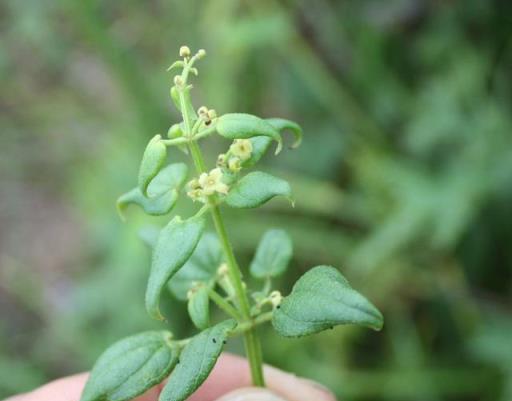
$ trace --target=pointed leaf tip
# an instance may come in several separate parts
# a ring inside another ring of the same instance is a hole
[[[282,335],[288,337],[295,337],[307,335],[319,332],[341,324],[356,324],[380,331],[383,325],[383,317],[379,310],[362,295],[353,289],[339,271],[329,266],[317,266],[303,275],[294,286],[290,295],[284,298],[279,308],[274,313],[272,322],[275,329]]]
[[[303,133],[302,128],[296,123],[290,120],[285,119],[281,118],[270,118],[265,120],[277,130],[277,131],[281,132],[287,129],[291,131],[294,136],[294,141],[290,148],[294,149],[299,147],[302,141]]]

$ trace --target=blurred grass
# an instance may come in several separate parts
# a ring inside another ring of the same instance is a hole
[[[241,259],[248,263],[258,238],[269,225],[287,227],[295,241],[294,267],[279,283],[287,289],[304,270],[319,263],[333,263],[382,309],[387,319],[383,333],[371,333],[347,326],[312,338],[288,341],[262,329],[267,361],[332,386],[343,400],[509,400],[512,395],[510,328],[512,324],[512,222],[511,5],[504,1],[433,2],[410,0],[342,2],[319,0],[241,2],[232,0],[122,2],[25,0],[8,0],[0,5],[0,77],[3,83],[0,98],[0,314],[0,397],[29,389],[55,377],[87,369],[106,345],[127,334],[159,325],[145,316],[142,299],[150,256],[136,233],[147,220],[134,210],[127,224],[119,223],[113,204],[117,196],[133,184],[143,144],[157,132],[164,133],[177,117],[168,100],[169,75],[164,72],[181,44],[206,48],[209,56],[201,63],[195,102],[213,107],[219,112],[238,111],[293,118],[305,128],[304,146],[277,159],[267,156],[263,167],[290,179],[295,191],[296,208],[277,202],[255,212],[225,212]],[[165,300],[173,331],[181,335],[193,331],[182,307],[170,298]],[[210,140],[210,160],[227,144]],[[187,213],[186,201],[179,203],[179,213]]]

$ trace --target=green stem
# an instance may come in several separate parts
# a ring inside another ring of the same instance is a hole
[[[212,301],[221,309],[229,315],[238,321],[242,320],[243,318],[240,314],[229,302],[225,300],[222,296],[212,289],[212,290],[209,291],[209,296]]]
[[[243,286],[241,272],[228,237],[220,211],[214,200],[210,199],[210,212],[225,255],[227,260],[228,274],[234,287],[240,310],[244,320],[251,321],[249,302]],[[253,327],[244,332],[244,341],[246,354],[249,362],[252,380],[255,386],[265,387],[262,367],[263,363],[262,358],[260,342]],[[206,171],[204,160],[202,156],[200,148],[196,142],[190,141],[189,147],[194,163],[199,174]]]
[[[239,308],[244,321],[251,323],[250,307],[248,299],[243,285],[241,272],[228,237],[220,211],[216,203],[215,195],[208,197],[210,208],[210,212],[225,255],[227,260],[228,270],[228,275],[233,285],[238,303]],[[261,346],[258,338],[255,333],[254,329],[251,324],[249,329],[244,333],[244,339],[246,354],[249,362],[253,385],[262,387],[265,385],[263,376]],[[192,139],[192,126],[187,106],[188,106],[185,94],[185,88],[187,84],[188,73],[195,60],[195,55],[185,66],[182,72],[183,87],[178,88],[179,94],[180,106],[184,122],[185,136]],[[198,174],[204,173],[207,171],[201,151],[196,141],[191,140],[188,145],[192,157]]]

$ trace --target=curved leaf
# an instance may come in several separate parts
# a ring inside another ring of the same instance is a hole
[[[246,160],[242,162],[242,167],[246,167],[245,168],[253,166],[260,160],[268,149],[272,141],[271,137],[263,136],[256,136],[250,138],[252,145],[252,149],[251,156]]]
[[[293,253],[293,245],[291,239],[284,230],[276,229],[272,229],[265,232],[259,244],[254,258],[250,266],[250,271],[253,276],[257,278],[275,277],[283,273],[286,269]]]
[[[165,144],[161,140],[161,135],[155,135],[149,142],[145,149],[139,169],[138,181],[138,185],[143,195],[147,195],[147,189],[150,182],[159,172],[166,159],[167,151]]]
[[[160,227],[153,225],[148,225],[141,227],[138,232],[139,237],[149,248],[153,249],[157,242],[160,231]]]
[[[173,163],[161,170],[152,180],[149,184],[147,190],[147,196],[143,195],[141,190],[137,187],[119,197],[117,203],[117,207],[120,215],[124,220],[124,212],[131,203],[139,206],[148,214],[153,215],[163,215],[169,213],[176,203],[178,196],[178,191],[183,185],[186,178],[188,169],[186,165],[182,163]]]
[[[145,213],[156,216],[160,215],[164,215],[170,212],[174,206],[178,198],[178,192],[175,190],[171,190],[157,197],[151,198],[146,197],[142,194],[141,190],[137,187],[119,197],[117,203],[118,212],[123,220],[125,219],[125,211],[130,204],[138,205],[143,209]]]
[[[180,363],[172,373],[160,396],[159,401],[182,401],[186,399],[204,382],[213,368],[222,350],[229,331],[233,329],[236,325],[235,320],[227,320],[216,325],[209,329],[205,330],[193,338],[186,346],[183,350],[180,357]]]
[[[126,338],[109,347],[100,357],[94,365],[81,397],[80,401],[120,401],[131,400],[162,381],[169,373],[177,363],[179,355],[177,349],[170,347],[171,333],[166,331],[150,331]]]
[[[180,189],[186,181],[188,170],[187,164],[181,163],[174,163],[168,165],[159,172],[150,183],[147,189],[147,194],[150,198],[159,196],[162,194],[167,192],[171,189]]]
[[[296,123],[292,121],[286,119],[280,118],[270,118],[265,120],[280,132],[286,129],[288,129],[294,134],[295,140],[291,147],[296,148],[301,145],[302,140],[303,132],[301,127]]]
[[[168,284],[169,289],[178,299],[187,300],[187,293],[193,286],[195,282],[202,282],[207,283],[215,278],[217,270],[223,260],[223,255],[220,243],[216,235],[212,233],[205,233],[200,240],[196,248],[190,258],[186,263],[172,278]]]
[[[151,269],[146,292],[146,308],[150,316],[156,319],[163,320],[162,316],[159,309],[159,301],[162,290],[168,281],[185,263],[189,258],[196,247],[203,231],[205,222],[203,218],[194,218],[183,221],[180,217],[175,217],[170,223],[161,230],[153,253]]]
[[[205,329],[210,326],[209,311],[209,289],[207,285],[201,285],[194,290],[189,299],[187,307],[189,315],[192,321],[197,328],[201,330]]]
[[[242,113],[231,113],[220,116],[216,123],[216,131],[222,136],[229,139],[246,139],[257,136],[266,136],[271,138],[278,142],[276,153],[277,155],[279,153],[282,147],[282,140],[278,131],[270,124],[263,119],[260,118],[253,115]]]
[[[253,208],[261,205],[276,196],[284,196],[291,199],[291,188],[287,181],[262,172],[252,172],[240,179],[230,190],[224,201],[230,206],[237,208]]]
[[[279,308],[274,311],[272,323],[278,333],[287,337],[295,337],[311,334],[331,328],[335,325],[346,324],[356,324],[378,330],[383,327],[383,318],[381,313],[362,295],[350,287],[349,283],[336,268],[328,266],[317,266],[306,273],[296,282],[290,295],[284,298]]]

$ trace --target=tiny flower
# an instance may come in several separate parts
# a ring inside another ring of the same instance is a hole
[[[236,173],[240,171],[241,169],[241,162],[240,158],[236,157],[232,157],[234,158],[230,158],[228,162],[228,167],[231,172]]]
[[[207,116],[208,112],[208,108],[205,106],[201,106],[198,110],[197,112],[199,116],[203,117]]]
[[[191,53],[190,50],[191,49],[187,46],[181,46],[179,50],[179,53],[180,57],[189,57]]]
[[[219,154],[217,158],[217,164],[216,162],[217,167],[224,167],[226,166],[226,162],[227,158],[226,154]]]
[[[194,202],[199,201],[205,203],[206,203],[206,198],[204,195],[203,191],[200,189],[194,189],[188,191],[187,194],[192,200]]]
[[[228,267],[226,263],[222,263],[218,268],[217,270],[217,274],[220,276],[224,276],[228,274]]]
[[[236,139],[230,147],[230,152],[234,155],[238,157],[241,161],[244,161],[250,158],[253,149],[251,140],[246,139]]]
[[[274,307],[275,307],[279,306],[282,301],[282,297],[283,298],[280,292],[278,291],[273,291],[269,296],[269,298],[273,306]]]
[[[208,109],[207,115],[210,120],[212,120],[216,118],[217,116],[216,111],[214,109],[210,109],[209,111]]]
[[[202,188],[198,180],[198,179],[193,178],[195,179],[193,179],[187,183],[187,188],[190,190],[194,190]]]
[[[203,194],[208,196],[212,195],[216,192],[223,194],[227,194],[229,189],[227,185],[222,182],[223,174],[221,168],[216,168],[207,173],[202,173],[199,178],[199,182],[201,186]]]
[[[199,49],[196,55],[197,58],[199,59],[203,58],[206,54],[206,51],[204,49],[200,49],[200,51]]]
[[[176,75],[174,78],[174,84],[178,87],[182,87],[184,83],[183,80],[183,79],[180,75]]]

